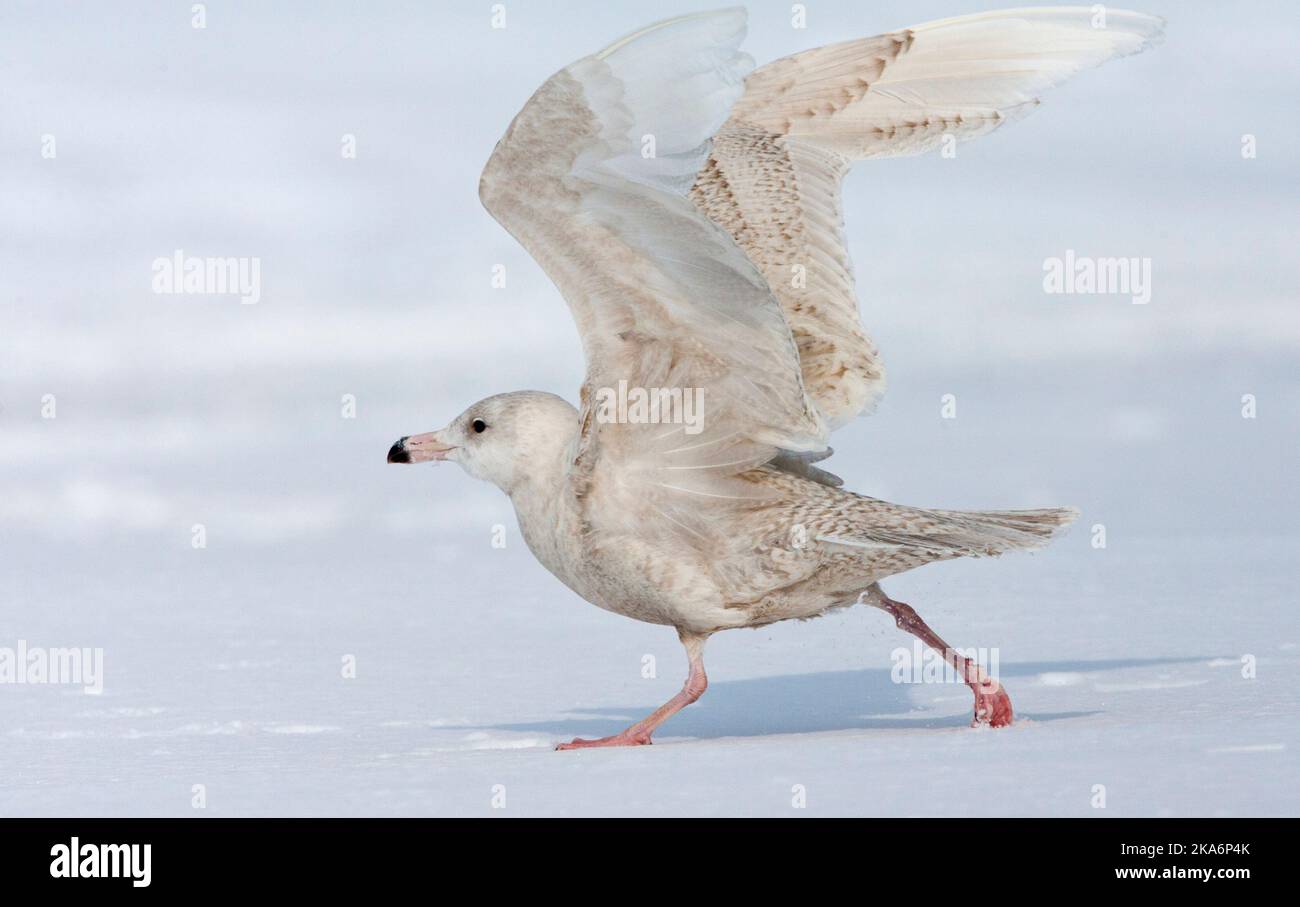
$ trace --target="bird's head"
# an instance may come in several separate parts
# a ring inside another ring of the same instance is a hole
[[[556,395],[534,391],[521,391],[488,397],[472,405],[443,428],[436,431],[402,437],[388,450],[389,463],[413,463],[445,460],[457,462],[472,476],[491,482],[510,495],[530,477],[536,477],[561,461],[578,431],[577,412],[571,404]]]

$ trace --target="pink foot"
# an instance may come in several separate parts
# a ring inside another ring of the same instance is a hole
[[[648,735],[643,737],[629,735],[625,733],[616,735],[592,740],[576,739],[568,743],[561,743],[556,746],[557,751],[586,748],[649,745],[653,742]]]
[[[1000,685],[989,683],[973,687],[975,694],[975,714],[972,727],[988,724],[992,727],[1002,727],[1011,724],[1014,718],[1012,706],[1009,696]]]
[[[556,750],[561,751],[584,748],[634,746],[651,745],[651,734],[667,719],[686,706],[698,700],[708,686],[701,655],[702,648],[707,636],[679,630],[679,636],[686,647],[690,668],[687,680],[682,690],[648,717],[615,735],[592,740],[575,739],[568,743],[556,745]]]

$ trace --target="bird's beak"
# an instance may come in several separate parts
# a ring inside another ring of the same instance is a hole
[[[448,445],[441,440],[437,431],[423,434],[401,437],[388,451],[387,459],[388,463],[415,463],[434,460],[446,460],[449,452],[456,448],[452,445]]]

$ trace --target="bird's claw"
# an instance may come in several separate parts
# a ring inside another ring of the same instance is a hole
[[[975,688],[975,711],[971,727],[986,725],[996,728],[1010,725],[1015,717],[1009,696],[1001,686],[992,687],[981,686]]]
[[[613,736],[589,740],[577,738],[568,743],[561,743],[556,746],[556,751],[563,751],[575,749],[605,747],[651,745],[652,741],[649,736],[642,737],[621,734]]]

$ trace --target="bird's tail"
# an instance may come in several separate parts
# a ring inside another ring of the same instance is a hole
[[[1010,550],[1031,550],[1043,547],[1079,517],[1079,511],[1073,507],[1011,511],[956,511],[928,510],[927,514],[937,519],[942,527],[941,531],[930,535],[930,540],[959,551],[966,556],[995,556]]]

